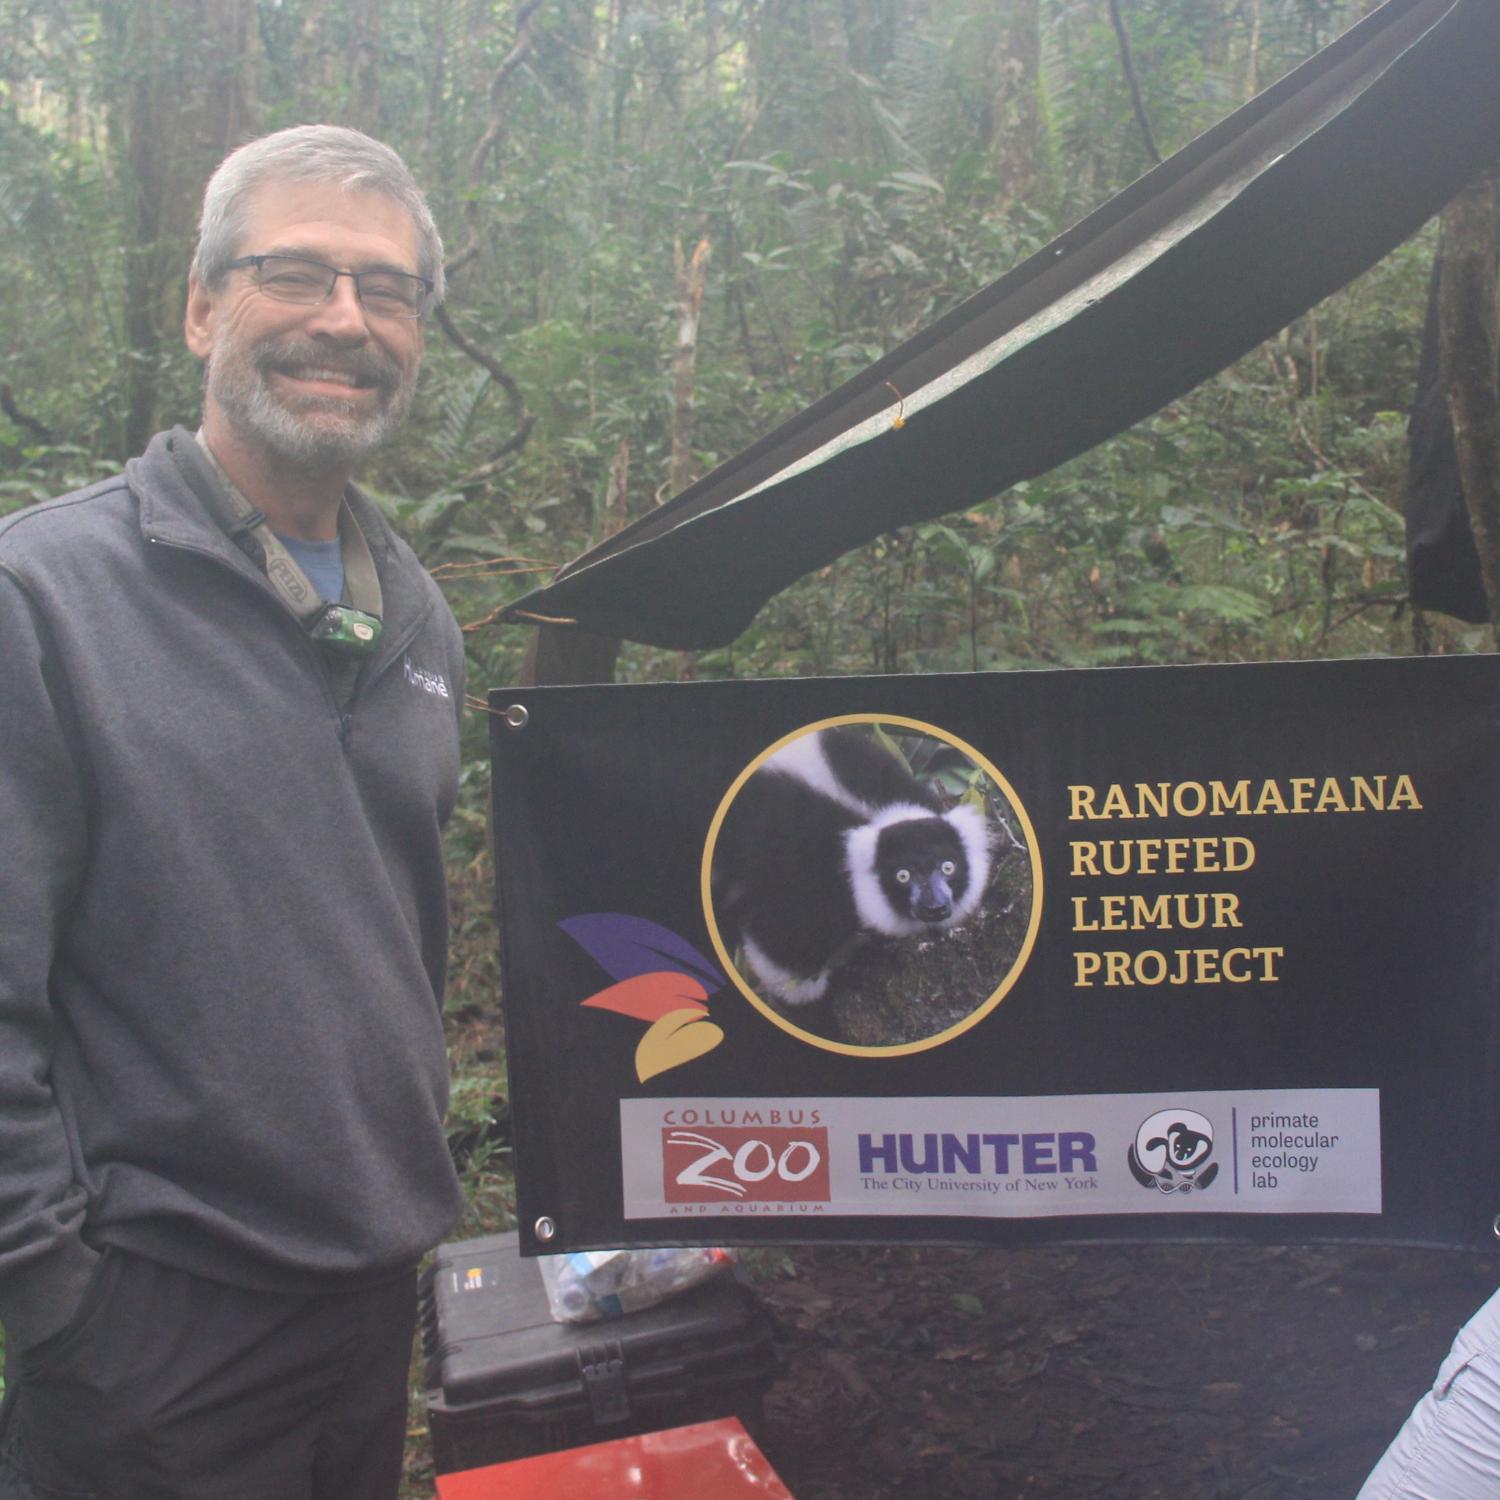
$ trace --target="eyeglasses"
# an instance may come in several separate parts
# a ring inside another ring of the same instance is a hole
[[[423,315],[435,285],[424,277],[392,270],[374,269],[356,272],[337,269],[315,260],[292,256],[271,254],[243,256],[227,263],[226,270],[252,268],[257,289],[266,296],[288,303],[308,305],[321,304],[333,296],[338,278],[346,276],[353,281],[358,301],[368,312],[378,317],[415,318]]]

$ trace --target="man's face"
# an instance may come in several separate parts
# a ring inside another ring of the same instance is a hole
[[[188,346],[207,362],[205,423],[212,424],[216,408],[239,442],[252,449],[312,468],[348,466],[384,442],[406,416],[424,343],[419,319],[376,316],[360,305],[350,278],[340,277],[329,300],[316,306],[280,302],[258,292],[252,270],[231,271],[214,293],[191,285],[187,324]],[[416,226],[403,206],[381,193],[342,190],[327,184],[272,181],[255,190],[238,255],[286,254],[315,259],[340,270],[392,269],[415,273],[419,267]]]

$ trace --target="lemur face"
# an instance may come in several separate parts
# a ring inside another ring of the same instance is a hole
[[[1210,1136],[1195,1130],[1183,1122],[1174,1122],[1165,1135],[1148,1142],[1148,1147],[1165,1146],[1170,1164],[1180,1170],[1187,1170],[1197,1165],[1212,1150],[1212,1140]]]
[[[951,824],[935,816],[891,824],[880,831],[874,863],[882,890],[892,910],[916,922],[938,925],[948,921],[961,902],[969,883],[969,869],[963,842]]]

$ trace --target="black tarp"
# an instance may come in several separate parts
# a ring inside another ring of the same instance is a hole
[[[1453,422],[1441,376],[1439,299],[1441,278],[1436,266],[1431,279],[1416,390],[1408,426],[1408,472],[1406,498],[1406,539],[1410,596],[1414,607],[1442,611],[1472,624],[1484,623],[1490,616],[1478,553],[1464,495]]]
[[[1500,4],[1495,0],[1389,0],[1358,26],[947,316],[667,503],[563,568],[552,582],[511,605],[507,618],[559,620],[593,632],[674,648],[703,649],[731,642],[767,600],[801,576],[888,530],[966,507],[1054,467],[1150,415],[1238,358],[1389,253],[1500,153]]]

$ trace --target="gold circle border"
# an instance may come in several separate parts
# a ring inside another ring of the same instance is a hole
[[[793,730],[767,747],[741,771],[720,801],[710,825],[701,863],[700,888],[705,920],[714,951],[737,989],[760,1013],[784,1031],[818,1048],[850,1056],[891,1057],[918,1053],[947,1043],[975,1026],[1000,1004],[1021,974],[1035,946],[1043,904],[1043,874],[1035,832],[1027,812],[1008,780],[988,759],[959,737],[921,720],[890,714],[856,713],[826,718]],[[985,1001],[953,1026],[920,1041],[884,1047],[836,1042],[803,1029],[773,1008],[744,981],[728,952],[719,931],[711,898],[711,867],[717,840],[726,813],[747,780],[774,754],[792,742],[818,730],[852,724],[888,725],[911,729],[949,744],[982,769],[1004,795],[1023,828],[1031,865],[1033,885],[1031,918],[1022,946],[1003,980]]]

